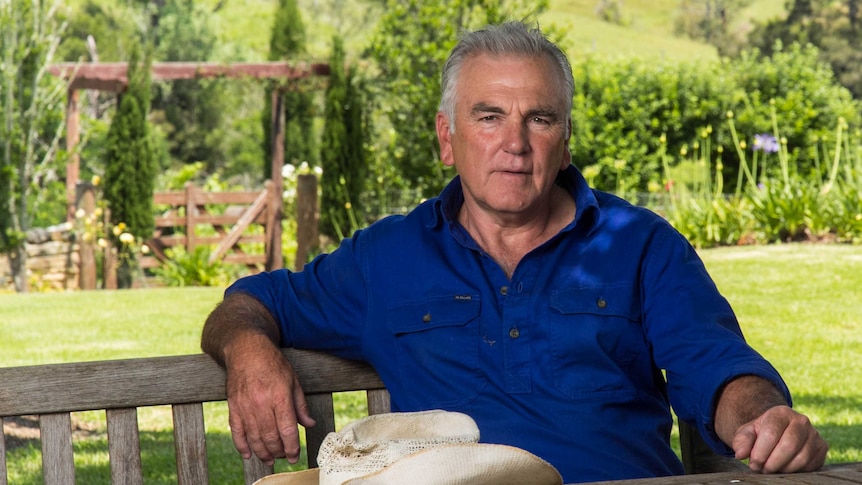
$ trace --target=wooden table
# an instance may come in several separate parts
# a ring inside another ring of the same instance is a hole
[[[660,484],[679,485],[687,484],[714,485],[745,484],[793,485],[798,484],[821,485],[841,485],[862,484],[862,463],[846,463],[826,466],[819,471],[807,473],[785,474],[765,474],[730,472],[642,479],[596,482],[590,485],[656,485]]]

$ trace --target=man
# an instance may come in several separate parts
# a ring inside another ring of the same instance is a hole
[[[301,272],[278,271],[243,278],[227,290],[225,300],[210,316],[203,330],[202,348],[226,367],[231,429],[236,447],[247,458],[253,453],[266,462],[282,456],[296,462],[299,451],[296,425],[313,426],[299,383],[277,346],[317,349],[372,363],[391,393],[393,412],[440,408],[467,413],[478,423],[482,441],[519,446],[551,462],[568,482],[681,474],[683,470],[669,443],[672,405],[680,418],[695,424],[714,450],[749,461],[752,469],[765,472],[790,472],[820,468],[828,447],[807,419],[789,408],[789,392],[776,370],[745,343],[731,308],[717,290],[691,246],[661,218],[610,195],[591,190],[569,159],[573,75],[565,55],[539,32],[519,23],[509,23],[464,35],[444,67],[441,104],[436,123],[442,162],[459,173],[437,199],[426,201],[408,215],[386,218],[355,234],[331,254],[318,257]]]

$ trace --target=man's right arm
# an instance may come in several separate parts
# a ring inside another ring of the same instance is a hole
[[[226,369],[226,391],[230,413],[229,422],[234,443],[243,458],[250,459],[252,452],[265,463],[270,464],[277,458],[286,457],[292,464],[298,460],[300,450],[297,425],[314,426],[314,420],[310,417],[304,395],[295,372],[278,347],[280,331],[274,319],[266,307],[253,297],[243,293],[232,293],[208,317],[202,333],[202,349]]]

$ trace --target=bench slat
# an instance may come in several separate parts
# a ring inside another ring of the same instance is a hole
[[[3,471],[0,474],[0,485],[8,485],[7,468],[6,454],[5,433],[3,432],[4,426],[4,418],[0,415],[0,471]]]
[[[274,473],[274,467],[271,465],[266,465],[253,454],[251,459],[243,460],[244,476],[244,484],[251,484],[264,477]]]
[[[389,413],[391,409],[390,406],[390,396],[388,391],[384,389],[366,390],[368,406],[368,413],[369,415]]]
[[[108,443],[112,483],[118,485],[143,485],[143,481],[138,422],[136,408],[125,408],[121,409],[110,409],[106,411]]]
[[[335,421],[333,403],[333,399],[331,394],[319,394],[306,397],[309,408],[309,412],[314,418],[316,422],[315,426],[310,428],[305,428],[308,465],[309,469],[318,467],[317,459],[320,446],[328,433],[335,431]]]
[[[101,409],[122,408],[225,400],[224,371],[207,354],[161,357],[0,368],[0,416],[12,416]],[[339,392],[361,389],[384,389],[383,384],[370,366],[361,362],[348,361],[317,352],[285,349],[284,353],[293,364],[307,394]]]
[[[201,403],[172,405],[177,468],[178,485],[196,485],[209,483],[206,452],[203,407]]]
[[[71,429],[71,413],[56,413],[40,415],[40,425],[44,484],[49,485],[75,485],[75,472],[73,456]]]

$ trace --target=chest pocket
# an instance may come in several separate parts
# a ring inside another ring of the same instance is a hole
[[[629,284],[565,288],[552,292],[550,299],[553,364],[554,387],[573,400],[625,398],[636,393],[638,381],[649,377],[648,348],[642,331],[639,300],[637,290],[630,285]],[[641,364],[647,367],[640,369]]]
[[[415,409],[461,405],[475,398],[484,386],[485,380],[479,370],[479,317],[481,306],[477,295],[450,295],[428,298],[422,301],[405,303],[389,309],[387,315],[387,327],[395,338],[396,346],[394,356],[403,388],[408,390],[405,400]]]

